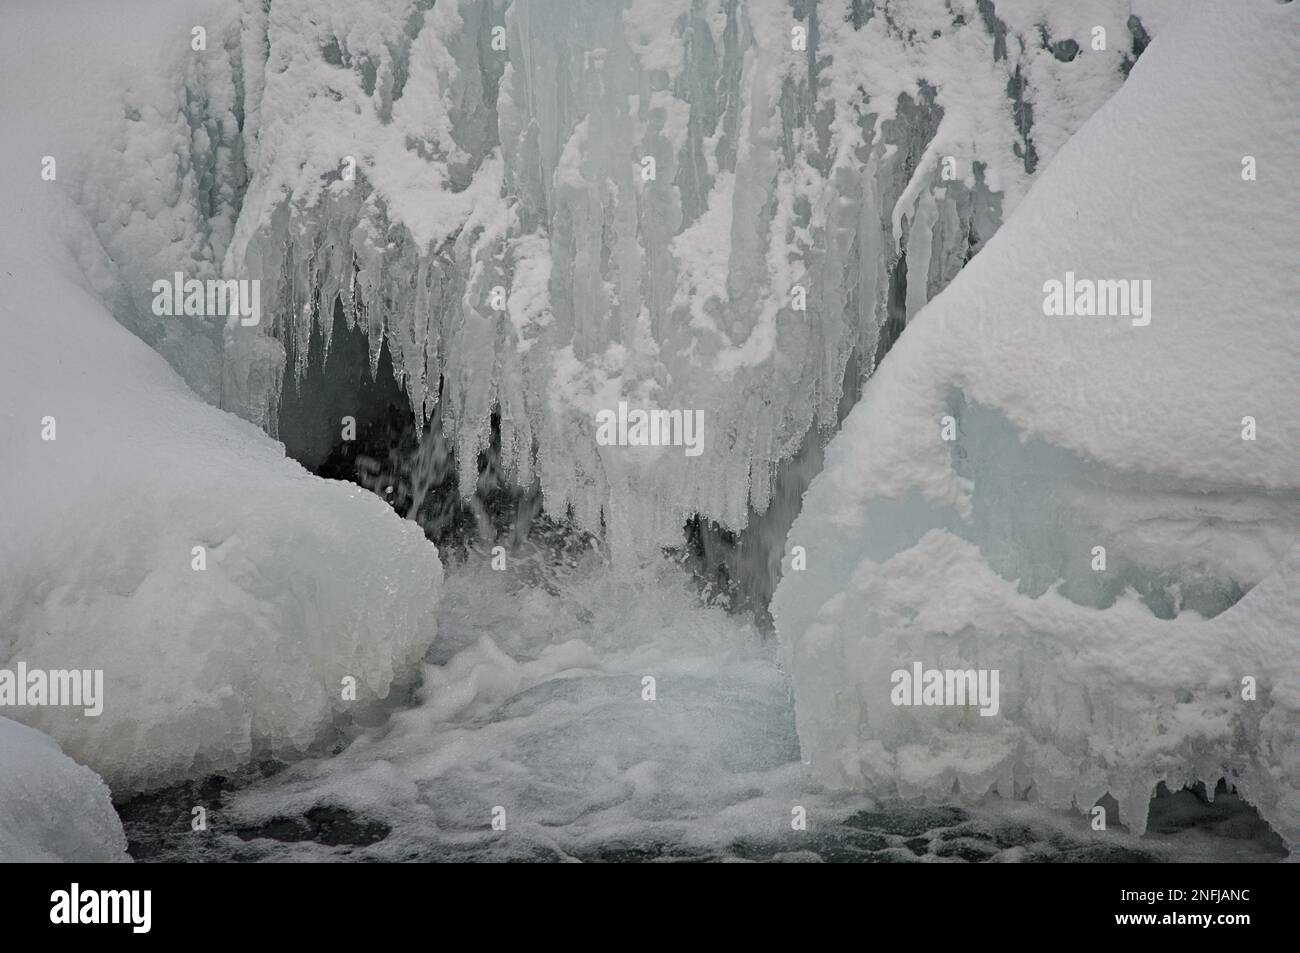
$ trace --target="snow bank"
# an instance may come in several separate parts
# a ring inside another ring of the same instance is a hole
[[[0,863],[63,862],[99,863],[128,860],[123,829],[110,801],[108,788],[94,772],[63,755],[52,738],[0,716]]]
[[[116,790],[236,768],[254,755],[284,754],[306,746],[343,709],[341,679],[355,677],[358,702],[385,697],[393,680],[409,674],[434,636],[441,568],[436,551],[416,524],[399,520],[381,500],[357,487],[315,479],[255,427],[202,403],[156,355],[113,321],[95,300],[6,225],[0,353],[3,387],[0,542],[0,663],[47,669],[104,669],[105,699],[101,717],[53,707],[16,710],[15,716],[56,736],[71,756],[99,770]]]
[[[5,215],[0,223],[0,658],[0,668],[100,670],[104,673],[103,713],[96,718],[71,707],[5,708],[5,713],[54,736],[71,757],[96,769],[118,793],[215,771],[234,771],[256,758],[289,756],[319,740],[337,716],[387,697],[394,683],[418,675],[418,661],[433,639],[441,579],[439,556],[416,524],[399,520],[380,499],[351,485],[318,480],[283,456],[283,448],[253,426],[202,402],[155,352],[115,322],[103,305],[130,250],[103,237],[114,231],[189,233],[176,209],[144,207],[107,222],[88,216],[80,186],[97,178],[85,166],[102,130],[114,128],[131,96],[160,93],[146,74],[128,91],[114,85],[123,69],[189,50],[190,23],[213,24],[211,48],[222,50],[217,20],[195,19],[182,7],[151,19],[162,7],[136,1],[140,37],[104,21],[118,15],[98,4],[72,4],[48,15],[34,3],[15,10],[24,40],[4,44],[17,75],[34,78],[0,105],[0,125],[14,144],[0,159]],[[102,29],[106,53],[66,70],[35,69],[28,57],[87,47]],[[178,318],[178,340],[222,339],[222,319]],[[121,166],[159,191],[157,173],[140,172],[136,155]],[[59,162],[57,179],[46,181],[40,174],[47,149]],[[149,127],[148,110],[129,124],[138,136]],[[356,680],[355,702],[343,698],[348,676]]]
[[[802,751],[830,783],[930,794],[1028,794],[1051,806],[1088,808],[1107,791],[1119,801],[1121,821],[1141,832],[1153,786],[1227,777],[1293,843],[1300,827],[1293,723],[1300,699],[1296,673],[1296,472],[1293,225],[1286,213],[1297,201],[1287,148],[1295,133],[1293,110],[1275,84],[1289,69],[1295,8],[1269,3],[1208,3],[1163,30],[1122,88],[1060,151],[1004,227],[944,291],[924,308],[868,384],[828,454],[787,543],[806,550],[806,571],[786,560],[773,611],[794,685]],[[894,706],[891,675],[919,661],[927,668],[1000,670],[1001,710],[988,718],[972,708]],[[1141,316],[1047,316],[1046,284],[1069,273],[1080,279],[1150,280],[1149,323]],[[1257,179],[1244,178],[1250,155]]]

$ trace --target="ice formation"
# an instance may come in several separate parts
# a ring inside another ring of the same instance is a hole
[[[806,548],[806,571],[787,566],[772,607],[794,689],[802,753],[828,783],[908,794],[1029,796],[1051,807],[1090,809],[1107,792],[1118,801],[1121,821],[1140,834],[1154,786],[1228,779],[1292,845],[1300,832],[1295,725],[1300,692],[1296,663],[1296,384],[1292,222],[1277,210],[1297,204],[1289,152],[1295,131],[1294,109],[1276,85],[1291,65],[1294,10],[1282,4],[1200,4],[1156,38],[1122,89],[1065,144],[996,237],[917,317],[870,381],[835,440],[787,541]],[[982,718],[974,708],[900,707],[891,703],[891,673],[919,661],[939,669],[1001,670],[1001,714]],[[1047,316],[1046,285],[1069,272],[1092,279],[1151,280],[1150,324],[1122,316]]]
[[[90,226],[63,194],[64,181],[78,178],[76,152],[55,147],[62,176],[50,182],[35,174],[42,152],[76,130],[79,111],[103,91],[90,82],[80,100],[65,94],[95,75],[90,69],[44,72],[38,64],[77,32],[51,28],[22,30],[24,50],[6,34],[4,57],[19,74],[42,77],[30,96],[10,96],[0,108],[0,125],[21,145],[0,155],[0,186],[6,211],[0,222],[0,617],[0,668],[103,670],[105,699],[99,717],[71,707],[4,707],[3,713],[52,735],[68,755],[100,773],[117,794],[215,771],[232,772],[261,757],[283,757],[312,746],[343,713],[387,697],[393,685],[418,676],[418,661],[434,638],[442,571],[436,550],[416,525],[400,519],[379,499],[355,486],[315,479],[256,427],[204,403],[160,357],[116,323],[83,275],[99,286],[112,267],[102,250],[96,260]],[[65,225],[82,257],[77,261],[48,234],[51,222]],[[355,678],[357,703],[344,702],[342,679]],[[109,40],[100,67],[120,66]],[[78,8],[91,22],[117,14]],[[96,128],[92,109],[81,132]]]
[[[65,756],[51,738],[5,717],[0,717],[0,863],[74,862],[97,863],[128,861],[122,826],[110,801],[108,788],[94,772]]]
[[[16,717],[58,738],[67,753],[102,773],[116,791],[240,767],[256,756],[285,755],[308,746],[344,708],[342,678],[354,677],[358,702],[386,697],[393,680],[410,676],[434,635],[441,569],[436,550],[415,524],[399,519],[381,500],[358,487],[313,478],[256,428],[199,401],[159,357],[115,323],[97,302],[35,252],[15,244],[20,235],[4,226],[5,265],[27,280],[7,280],[0,347],[5,359],[0,498],[6,502],[0,544],[0,660],[43,669],[103,669],[105,694],[103,715],[87,718],[79,709],[44,707],[14,709]]]
[[[307,749],[342,709],[341,679],[355,676],[363,702],[422,671],[431,691],[382,744],[372,739],[337,764],[340,791],[422,823],[431,809],[420,782],[461,771],[465,789],[480,781],[478,761],[449,767],[430,729],[468,745],[454,719],[541,688],[543,715],[495,736],[522,760],[551,758],[551,708],[564,709],[568,666],[631,679],[645,661],[777,704],[776,674],[742,651],[730,682],[689,656],[694,623],[598,658],[581,644],[512,647],[482,638],[421,671],[442,582],[436,551],[371,495],[309,478],[273,443],[285,384],[302,371],[314,325],[329,346],[334,306],[393,360],[413,410],[438,413],[468,493],[496,411],[509,475],[583,530],[607,531],[623,564],[675,542],[693,514],[737,531],[774,509],[792,514],[826,440],[873,373],[789,539],[806,550],[807,568],[791,567],[774,603],[805,755],[826,783],[910,794],[1027,793],[1053,808],[1117,796],[1123,821],[1140,832],[1152,785],[1227,776],[1285,836],[1295,841],[1294,428],[1287,418],[1294,348],[1279,282],[1291,240],[1275,210],[1295,203],[1279,172],[1293,131],[1266,74],[1285,75],[1286,7],[1207,5],[1189,25],[1185,5],[1161,0],[745,0],[478,2],[451,0],[123,0],[112,6],[13,2],[0,49],[14,76],[40,78],[3,104],[3,128],[23,147],[0,154],[4,193],[0,415],[0,663],[105,669],[109,698],[98,720],[48,708],[23,713],[123,792]],[[918,661],[935,668],[999,668],[999,715],[890,706],[890,672]],[[175,274],[263,281],[261,326],[152,314],[153,281]],[[1152,323],[1043,316],[1041,287],[1066,276],[1152,279]],[[704,415],[704,453],[600,446],[596,421],[621,404]],[[688,793],[695,782],[656,787],[619,753],[598,767],[599,790]],[[608,716],[601,686],[581,709],[582,731]],[[46,150],[59,157],[58,187],[30,174]],[[545,794],[590,790],[586,762]],[[730,743],[722,732],[699,739],[697,767]],[[295,776],[335,785],[330,763],[309,762]],[[744,770],[719,786],[721,803],[746,796]],[[620,710],[618,740],[638,734],[640,713]],[[38,237],[55,221],[71,259]],[[706,654],[736,632],[713,619]],[[110,322],[104,306],[180,374]],[[1238,177],[1245,154],[1259,161],[1259,181]],[[45,69],[93,46],[74,71]],[[57,418],[58,440],[41,441],[42,417]],[[1093,546],[1108,548],[1108,569],[1092,572]],[[451,808],[465,824],[477,808],[467,796]],[[673,746],[649,734],[650,761]]]
[[[302,369],[314,320],[328,341],[335,297],[368,334],[373,362],[386,341],[413,408],[428,414],[436,400],[468,493],[494,410],[500,410],[502,461],[518,486],[540,486],[547,511],[590,531],[609,530],[617,558],[680,542],[682,522],[696,513],[736,531],[769,507],[778,465],[835,428],[843,400],[906,321],[979,249],[1068,135],[1112,93],[1169,4],[1147,0],[1097,0],[1068,11],[1048,0],[789,4],[778,0],[463,3],[398,0],[251,0],[237,8],[193,3],[191,13],[160,15],[177,36],[187,22],[207,23],[208,51],[199,57],[178,41],[161,44],[164,69],[185,84],[133,81],[120,106],[126,114],[77,183],[115,268],[102,277],[118,312],[207,398],[276,434],[282,387]],[[262,327],[199,330],[148,316],[149,280],[173,271],[264,280]],[[705,413],[708,438],[702,455],[598,446],[595,416],[624,400],[641,407]]]

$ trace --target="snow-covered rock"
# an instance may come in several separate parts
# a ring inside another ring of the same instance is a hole
[[[114,262],[103,238],[112,231],[187,230],[166,208],[143,206],[111,225],[88,218],[74,183],[86,181],[85,158],[98,133],[122,120],[110,80],[126,64],[141,73],[139,87],[157,91],[143,64],[188,48],[191,17],[179,8],[155,20],[142,15],[159,8],[135,1],[140,39],[103,21],[119,15],[96,4],[70,4],[56,12],[34,3],[15,10],[28,50],[5,38],[5,59],[32,81],[0,103],[0,126],[12,144],[0,161],[0,447],[0,668],[103,670],[104,700],[98,717],[71,707],[4,707],[1,712],[56,737],[69,756],[97,770],[117,793],[241,767],[264,756],[287,757],[319,740],[337,717],[388,696],[394,683],[418,676],[418,661],[433,639],[442,574],[437,552],[415,523],[401,520],[380,499],[352,485],[317,479],[284,456],[283,448],[256,427],[203,402],[158,355],[114,320],[103,304]],[[42,72],[27,58],[97,43],[102,28],[104,48],[74,69]],[[175,324],[203,325],[221,339],[221,319],[181,318]],[[54,180],[41,175],[47,149],[60,164]],[[355,702],[344,698],[348,677],[355,679]]]
[[[792,677],[803,755],[833,784],[930,795],[999,793],[1088,810],[1107,791],[1119,801],[1121,821],[1141,832],[1154,785],[1226,778],[1293,844],[1300,830],[1295,724],[1300,702],[1296,605],[1297,386],[1293,216],[1297,196],[1290,155],[1296,119],[1284,87],[1293,59],[1294,6],[1200,3],[1156,38],[1122,89],[1065,144],[994,239],[918,316],[872,378],[828,453],[787,542],[806,551],[806,571],[787,558],[772,609]],[[918,662],[928,669],[1000,671],[999,714],[983,717],[976,708],[895,706],[892,675]],[[1150,281],[1145,315],[1049,316],[1047,296],[1071,272],[1076,279]]]
[[[65,862],[103,863],[129,860],[123,828],[110,800],[108,787],[94,772],[68,758],[51,738],[5,717],[0,717],[0,863]]]
[[[283,449],[250,424],[202,403],[158,356],[114,322],[95,299],[49,262],[56,253],[38,241],[34,252],[7,223],[0,239],[5,265],[0,323],[3,459],[0,463],[0,665],[104,670],[104,713],[92,718],[70,708],[15,708],[14,716],[55,736],[71,756],[96,768],[116,790],[238,767],[255,754],[285,754],[307,746],[348,702],[343,701],[342,678],[355,677],[359,703],[386,696],[394,679],[408,676],[433,638],[441,569],[436,550],[416,524],[401,520],[380,499],[354,486],[317,479],[283,456]]]

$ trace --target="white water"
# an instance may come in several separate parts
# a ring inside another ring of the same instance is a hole
[[[491,571],[483,554],[449,570],[439,622],[439,643],[428,653],[420,698],[377,728],[366,730],[335,756],[298,762],[277,775],[224,795],[176,794],[139,814],[131,836],[150,842],[149,857],[274,859],[557,859],[613,857],[766,857],[946,861],[943,831],[982,833],[991,838],[973,846],[999,861],[1076,857],[1086,850],[1137,851],[1155,859],[1274,859],[1276,847],[1197,831],[1132,838],[1120,828],[1098,834],[1079,816],[991,798],[958,819],[924,809],[826,791],[798,757],[791,699],[769,642],[743,620],[700,604],[687,577],[666,561],[646,578],[616,580],[600,556],[558,571],[537,553],[504,572]],[[354,822],[379,822],[392,829],[375,844],[341,844],[275,834],[320,808],[346,810]],[[195,803],[208,807],[211,829],[199,834],[175,821]],[[867,832],[843,821],[862,811],[876,812]],[[807,831],[792,830],[794,807],[807,811]],[[492,830],[492,810],[505,807],[506,830]],[[656,700],[644,701],[642,679],[655,677]]]

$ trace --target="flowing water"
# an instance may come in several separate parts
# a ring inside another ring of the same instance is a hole
[[[512,555],[507,571],[492,571],[490,555],[471,552],[462,564],[449,567],[438,638],[425,660],[423,684],[380,725],[354,731],[327,755],[287,766],[273,765],[258,779],[207,779],[119,804],[137,860],[584,860],[1066,861],[1271,860],[1279,846],[1251,810],[1224,792],[1209,806],[1189,792],[1156,800],[1149,834],[1138,840],[1118,829],[1098,834],[1084,820],[994,798],[978,805],[903,803],[823,790],[800,761],[792,706],[773,642],[743,616],[703,603],[689,575],[667,559],[636,578],[615,576],[598,552],[562,559],[539,549]],[[193,831],[193,807],[205,807],[207,830]]]

